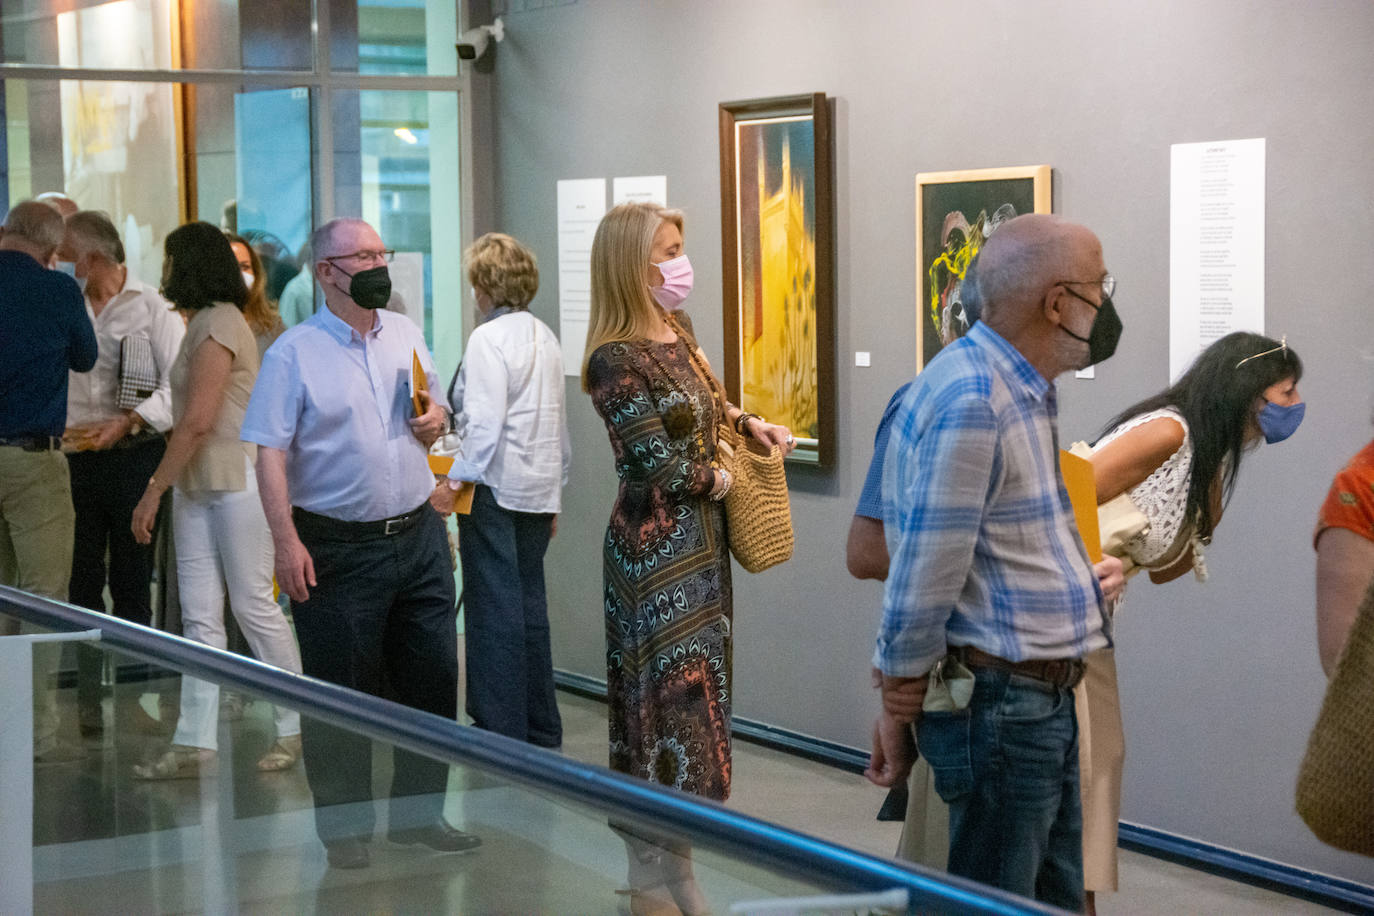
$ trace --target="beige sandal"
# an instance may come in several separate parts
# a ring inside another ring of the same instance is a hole
[[[273,745],[257,762],[256,767],[260,772],[278,772],[292,769],[301,756],[301,736],[298,734],[279,738]]]
[[[207,769],[216,761],[216,751],[183,745],[172,745],[169,749],[148,764],[135,764],[132,769],[135,777],[142,780],[163,780],[198,777],[203,767]]]

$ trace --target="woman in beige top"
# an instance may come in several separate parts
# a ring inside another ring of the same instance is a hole
[[[171,373],[174,428],[167,450],[132,517],[134,537],[148,543],[161,495],[174,484],[173,521],[184,636],[223,649],[226,641],[223,613],[226,584],[231,609],[256,656],[265,662],[296,673],[302,671],[298,646],[272,591],[273,543],[259,498],[253,468],[257,447],[239,440],[240,427],[259,367],[258,345],[242,311],[249,295],[228,240],[215,226],[197,221],[174,230],[166,239],[162,292],[189,319],[186,336]],[[133,770],[140,779],[161,779],[192,776],[215,757],[219,685],[187,677],[182,685],[180,718],[171,748]],[[258,764],[260,770],[287,770],[300,757],[300,715],[285,709],[276,710],[277,740]]]

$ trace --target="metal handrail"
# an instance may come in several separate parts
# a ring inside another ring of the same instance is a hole
[[[472,766],[508,781],[594,807],[612,818],[647,824],[665,833],[680,835],[805,880],[825,879],[846,890],[871,891],[900,887],[910,891],[913,910],[924,913],[1053,914],[1067,912],[976,883],[907,863],[881,859],[729,810],[722,805],[566,757],[561,754],[316,679],[292,673],[186,639],[0,585],[0,612],[51,630],[100,630],[102,646],[190,675],[234,687],[358,733],[450,763]]]

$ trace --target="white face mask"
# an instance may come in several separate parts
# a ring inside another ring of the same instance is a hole
[[[244,271],[240,273],[247,289],[251,290],[255,281],[255,275],[250,271]]]

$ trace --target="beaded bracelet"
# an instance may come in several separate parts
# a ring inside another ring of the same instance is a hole
[[[746,434],[745,425],[749,419],[757,419],[761,422],[766,422],[760,415],[752,413],[744,412],[735,420],[734,425],[735,431],[742,436]]]
[[[733,483],[733,477],[729,470],[722,468],[717,468],[721,476],[721,486],[719,491],[711,494],[710,499],[714,501],[719,501],[725,498]]]

